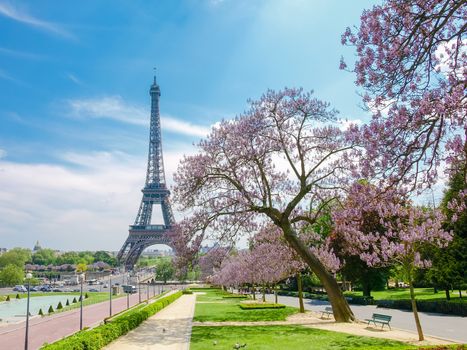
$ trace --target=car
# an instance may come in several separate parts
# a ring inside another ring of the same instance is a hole
[[[36,292],[39,291],[39,287],[30,287],[30,291],[32,292]]]
[[[116,286],[119,286],[121,284],[117,282],[113,284]]]
[[[103,287],[104,288],[108,288],[108,284],[104,284]]]
[[[54,292],[64,292],[62,290],[58,288],[54,288],[53,291]]]
[[[78,292],[82,291],[78,288],[76,288],[71,291],[73,292]]]
[[[42,292],[52,292],[52,287],[48,285],[45,285],[39,288],[41,289],[38,289]]]
[[[88,290],[90,291],[88,292],[98,292],[100,291],[94,288],[92,288]]]
[[[27,290],[25,286],[23,285],[16,285],[13,289],[13,291],[15,291],[23,293],[27,292]]]

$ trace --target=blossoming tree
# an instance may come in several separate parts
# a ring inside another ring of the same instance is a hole
[[[257,101],[250,101],[251,109],[232,120],[222,122],[212,130],[208,138],[200,142],[198,154],[183,158],[174,178],[176,183],[174,191],[175,198],[182,210],[190,211],[195,216],[204,218],[203,227],[209,227],[217,236],[236,237],[242,233],[255,230],[259,224],[272,223],[280,229],[285,240],[319,278],[327,292],[337,321],[342,322],[353,320],[354,316],[333,275],[326,268],[311,248],[300,239],[296,229],[302,224],[314,224],[324,208],[340,194],[341,188],[354,174],[356,166],[352,151],[356,144],[352,128],[343,132],[336,123],[336,113],[329,105],[298,89],[286,89],[278,92],[269,91]]]
[[[374,112],[372,123],[364,127],[364,137],[368,142],[367,170],[377,170],[392,182],[403,180],[418,189],[436,180],[440,163],[447,162],[448,168],[457,171],[467,160],[467,100],[465,91],[467,86],[467,27],[464,22],[467,17],[467,4],[462,0],[386,0],[383,3],[363,12],[359,28],[347,29],[342,37],[342,43],[356,47],[356,62],[351,70],[356,73],[356,84],[363,89],[363,99]],[[347,65],[342,59],[341,68],[346,69]]]
[[[420,341],[424,339],[423,333],[417,311],[413,285],[413,276],[416,269],[430,266],[430,261],[422,259],[420,251],[428,245],[440,247],[445,247],[452,238],[451,233],[447,232],[442,228],[443,216],[439,210],[427,210],[423,208],[411,206],[400,191],[393,190],[382,193],[374,186],[357,183],[353,186],[343,209],[335,212],[334,217],[337,232],[346,243],[348,250],[357,255],[370,266],[383,266],[389,264],[397,264],[402,267],[409,281],[411,302],[418,333]],[[368,217],[372,217],[380,224],[373,226],[375,230],[368,232],[364,227],[363,222],[368,221]]]

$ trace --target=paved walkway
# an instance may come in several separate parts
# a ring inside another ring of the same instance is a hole
[[[51,343],[55,341],[79,331],[80,308],[69,311],[58,313],[52,316],[40,317],[34,317],[30,319],[29,334],[29,349],[34,350],[38,349],[46,342]],[[0,327],[0,349],[17,350],[24,349],[25,329],[25,322],[21,323]],[[109,301],[91,305],[83,308],[83,327],[92,327],[101,322],[105,317],[109,316]],[[112,307],[113,315],[126,309],[127,305],[127,297],[121,297],[112,300]],[[130,306],[135,305],[139,300],[138,294],[132,294],[130,297]],[[142,293],[142,299],[144,300],[146,295]]]
[[[137,328],[131,331],[126,335],[119,338],[103,349],[107,350],[142,350],[146,349],[157,350],[188,350],[190,345],[191,332],[196,298],[196,295],[182,295],[181,297],[165,308],[144,322]]]

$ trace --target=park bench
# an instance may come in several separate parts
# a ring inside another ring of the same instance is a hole
[[[389,325],[388,326],[391,330],[390,322],[392,318],[392,316],[381,314],[372,314],[372,319],[366,319],[368,325],[371,323],[369,322],[373,322],[376,327],[377,322],[378,323],[381,324],[381,327],[383,330],[384,326],[385,325]]]
[[[322,318],[325,314],[329,317],[334,314],[333,313],[332,307],[324,307],[326,308],[322,311],[320,312],[322,313],[321,316]]]

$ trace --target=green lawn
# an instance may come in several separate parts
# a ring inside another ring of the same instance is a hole
[[[310,350],[323,350],[332,349],[347,350],[360,349],[364,350],[405,349],[416,349],[416,347],[399,342],[374,338],[357,336],[341,333],[315,329],[301,326],[249,326],[207,327],[202,326],[198,327],[193,327],[192,332],[190,350],[207,350],[211,349],[222,350],[231,350],[236,343],[243,344],[247,344],[243,349],[266,350],[287,350],[291,349]]]
[[[206,322],[207,321],[219,322],[230,321],[276,321],[285,320],[290,315],[298,312],[298,309],[289,307],[278,309],[261,309],[243,310],[238,306],[242,299],[230,298],[222,298],[229,293],[224,292],[219,289],[193,289],[194,292],[202,292],[207,294],[198,294],[194,317],[194,321]]]
[[[371,294],[375,300],[393,300],[410,299],[410,292],[408,288],[401,288],[397,289],[393,289],[381,291],[372,291]],[[415,295],[417,300],[426,300],[435,301],[446,300],[444,291],[440,291],[435,294],[433,288],[415,288]],[[459,296],[458,291],[453,292],[455,293],[451,293],[451,301],[460,302],[467,302],[467,292],[463,291],[463,299],[460,299]],[[364,294],[361,292],[345,292],[345,296],[361,296]]]
[[[109,292],[87,292],[88,298],[83,299],[83,305],[85,306],[90,305],[109,300]],[[80,302],[72,304],[73,297],[76,297],[77,300],[79,300],[80,292],[67,292],[62,294],[71,295],[73,296],[69,299],[70,305],[66,307],[64,302],[63,305],[63,309],[59,310],[55,309],[57,305],[52,305],[56,313],[57,312],[61,312],[76,308],[80,306]],[[29,295],[32,297],[44,296],[59,295],[59,293],[52,293],[34,292]],[[12,293],[14,294],[9,294],[11,301],[15,299],[17,293]],[[27,298],[27,293],[19,293],[21,299]],[[120,295],[113,295],[112,297],[113,299],[125,296],[122,292]],[[6,300],[6,295],[0,296],[0,302]],[[43,310],[45,314],[48,310]],[[85,294],[83,292],[83,297]]]

